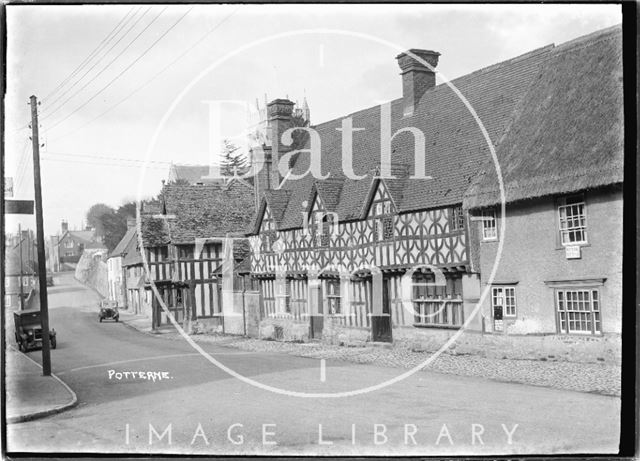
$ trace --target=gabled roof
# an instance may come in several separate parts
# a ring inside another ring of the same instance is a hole
[[[139,250],[139,246],[137,230],[134,228],[133,236],[128,242],[125,248],[123,256],[122,265],[125,266],[137,265],[142,263],[142,258]]]
[[[249,183],[234,179],[225,185],[198,185],[194,186],[166,185],[163,189],[163,210],[167,215],[145,215],[142,220],[143,242],[149,246],[172,244],[193,244],[196,238],[224,237],[228,234],[245,234],[254,217],[254,189]]]
[[[59,246],[65,238],[68,237],[79,243],[83,244],[85,248],[90,249],[99,249],[106,248],[102,243],[96,240],[95,236],[95,232],[92,230],[75,231],[67,230],[63,235],[58,241]]]
[[[119,257],[124,256],[127,247],[130,240],[134,238],[136,234],[135,228],[129,228],[123,237],[110,254],[108,258],[115,257]]]
[[[329,179],[315,181],[313,188],[320,198],[326,211],[331,212],[335,211],[338,205],[344,180],[337,178],[327,178]]]
[[[286,208],[289,201],[290,191],[281,189],[276,190],[268,190],[264,191],[262,200],[258,216],[255,222],[254,231],[257,232],[259,228],[266,207],[268,206],[276,228],[280,228],[281,226]]]
[[[623,109],[621,28],[617,26],[558,46],[545,61],[517,110],[512,124],[498,146],[496,152],[504,181],[506,201],[510,202],[550,195],[569,193],[623,182]],[[500,200],[496,170],[491,160],[484,164],[481,172],[466,191],[464,205],[467,209],[499,204]]]
[[[392,134],[404,128],[416,127],[424,133],[426,149],[425,171],[433,179],[413,179],[408,177],[386,183],[400,212],[460,204],[471,179],[488,154],[488,148],[485,139],[474,117],[454,91],[445,83],[426,91],[412,116],[403,117],[403,100],[398,99],[390,103]],[[343,117],[313,127],[320,136],[322,170],[323,174],[330,173],[330,178],[342,180],[340,194],[335,210],[341,221],[359,219],[372,184],[372,171],[380,165],[381,113],[380,105],[351,114],[354,128],[364,128],[353,133],[353,149],[352,164],[355,175],[369,175],[359,180],[345,178],[342,169],[341,122]],[[540,66],[553,47],[548,46],[456,79],[452,83],[466,99],[477,114],[493,143],[502,137],[516,106],[537,74]],[[287,204],[280,229],[298,228],[302,226],[302,213],[305,209],[297,197],[308,198],[316,178],[308,175],[299,180],[286,180],[282,186],[291,199]],[[409,177],[415,173],[414,136],[408,132],[401,132],[394,137],[391,146],[391,165],[409,165]],[[293,169],[295,174],[305,173],[309,164],[309,155],[299,155]]]

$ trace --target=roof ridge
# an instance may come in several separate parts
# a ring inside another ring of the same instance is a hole
[[[501,67],[519,62],[546,52],[554,48],[555,44],[549,44],[523,54],[473,71],[450,80],[448,81],[451,83],[470,76],[480,75],[480,74],[497,69]],[[365,112],[380,106],[380,104],[367,107],[320,123],[311,127],[315,129],[320,128],[324,125],[329,125],[348,117]],[[402,101],[402,97],[387,101],[392,105],[401,101]],[[446,82],[434,86],[433,89],[446,86]]]
[[[476,70],[448,81],[451,83],[468,77],[475,76],[507,66],[539,55],[547,52],[555,47],[553,43],[528,52],[488,66]],[[442,83],[433,87],[435,88],[440,87],[447,84],[446,83]]]
[[[558,45],[554,51],[554,57],[571,51],[576,51],[587,47],[592,46],[604,41],[613,40],[616,36],[621,34],[622,30],[619,24],[587,35],[576,38]]]

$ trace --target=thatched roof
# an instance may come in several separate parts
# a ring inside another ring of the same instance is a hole
[[[394,137],[391,147],[391,166],[406,165],[410,169],[400,178],[387,182],[399,212],[433,208],[460,204],[471,179],[488,152],[485,140],[474,118],[454,91],[447,84],[441,84],[425,92],[412,116],[403,117],[403,102],[401,98],[390,102],[392,134],[403,128],[417,127],[424,133],[426,145],[425,171],[433,179],[411,179],[415,172],[414,136],[410,133],[403,132]],[[376,183],[373,179],[373,172],[380,166],[381,106],[375,106],[313,127],[320,136],[321,144],[322,174],[330,173],[330,178],[341,180],[341,187],[332,187],[328,195],[339,192],[338,200],[332,205],[341,221],[361,219],[364,204]],[[465,97],[477,113],[492,139],[500,139],[509,123],[514,110],[552,47],[548,46],[480,70],[454,80],[453,84]],[[287,192],[288,202],[279,229],[301,228],[304,204],[311,195],[316,178],[308,175],[298,180],[286,180],[281,189]],[[340,131],[342,119],[348,116],[353,119],[353,127],[364,129],[353,133],[353,169],[356,175],[368,175],[359,180],[345,178],[342,168],[342,136]],[[308,155],[298,155],[293,170],[296,175],[306,172],[309,162]],[[441,59],[456,59],[444,55]],[[395,65],[391,59],[388,65]]]
[[[511,126],[499,142],[496,151],[505,186],[506,201],[511,202],[544,196],[569,193],[623,182],[623,112],[621,28],[617,26],[558,46],[549,55],[515,112]],[[480,172],[465,193],[464,207],[477,208],[498,204],[500,199],[496,169],[492,160],[487,158]]]

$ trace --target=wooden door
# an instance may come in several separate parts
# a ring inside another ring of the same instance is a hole
[[[383,297],[382,310],[382,314],[372,316],[372,331],[373,341],[386,342],[392,342],[391,312],[390,305],[389,286],[390,280],[385,278],[383,281],[382,293]]]

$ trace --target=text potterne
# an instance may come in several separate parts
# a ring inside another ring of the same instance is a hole
[[[494,433],[494,439],[497,433],[501,440],[486,440],[485,429],[483,424],[472,423],[463,433],[458,429],[455,433],[451,433],[446,423],[441,426],[438,433],[428,433],[414,424],[404,424],[389,430],[385,424],[373,424],[365,427],[352,424],[349,432],[351,445],[368,444],[379,445],[403,443],[407,445],[417,445],[421,443],[432,443],[436,445],[455,445],[454,438],[459,442],[475,445],[483,445],[487,442],[502,442],[511,446],[514,442],[514,436],[519,425],[515,424],[510,425],[500,424],[501,430]],[[243,424],[237,423],[228,426],[225,433],[216,431],[216,434],[208,433],[200,423],[191,431],[187,431],[184,440],[174,440],[174,428],[171,423],[163,427],[155,427],[149,423],[147,428],[140,429],[132,428],[129,424],[125,424],[125,443],[148,443],[148,445],[168,445],[187,442],[186,438],[191,438],[190,445],[205,445],[224,443],[235,445],[243,445],[246,438],[254,443],[258,442],[265,446],[278,445],[278,432],[276,424],[261,424],[261,430],[253,429],[252,433],[246,431]],[[318,423],[316,443],[320,445],[333,445],[332,437],[327,436],[326,426]]]

